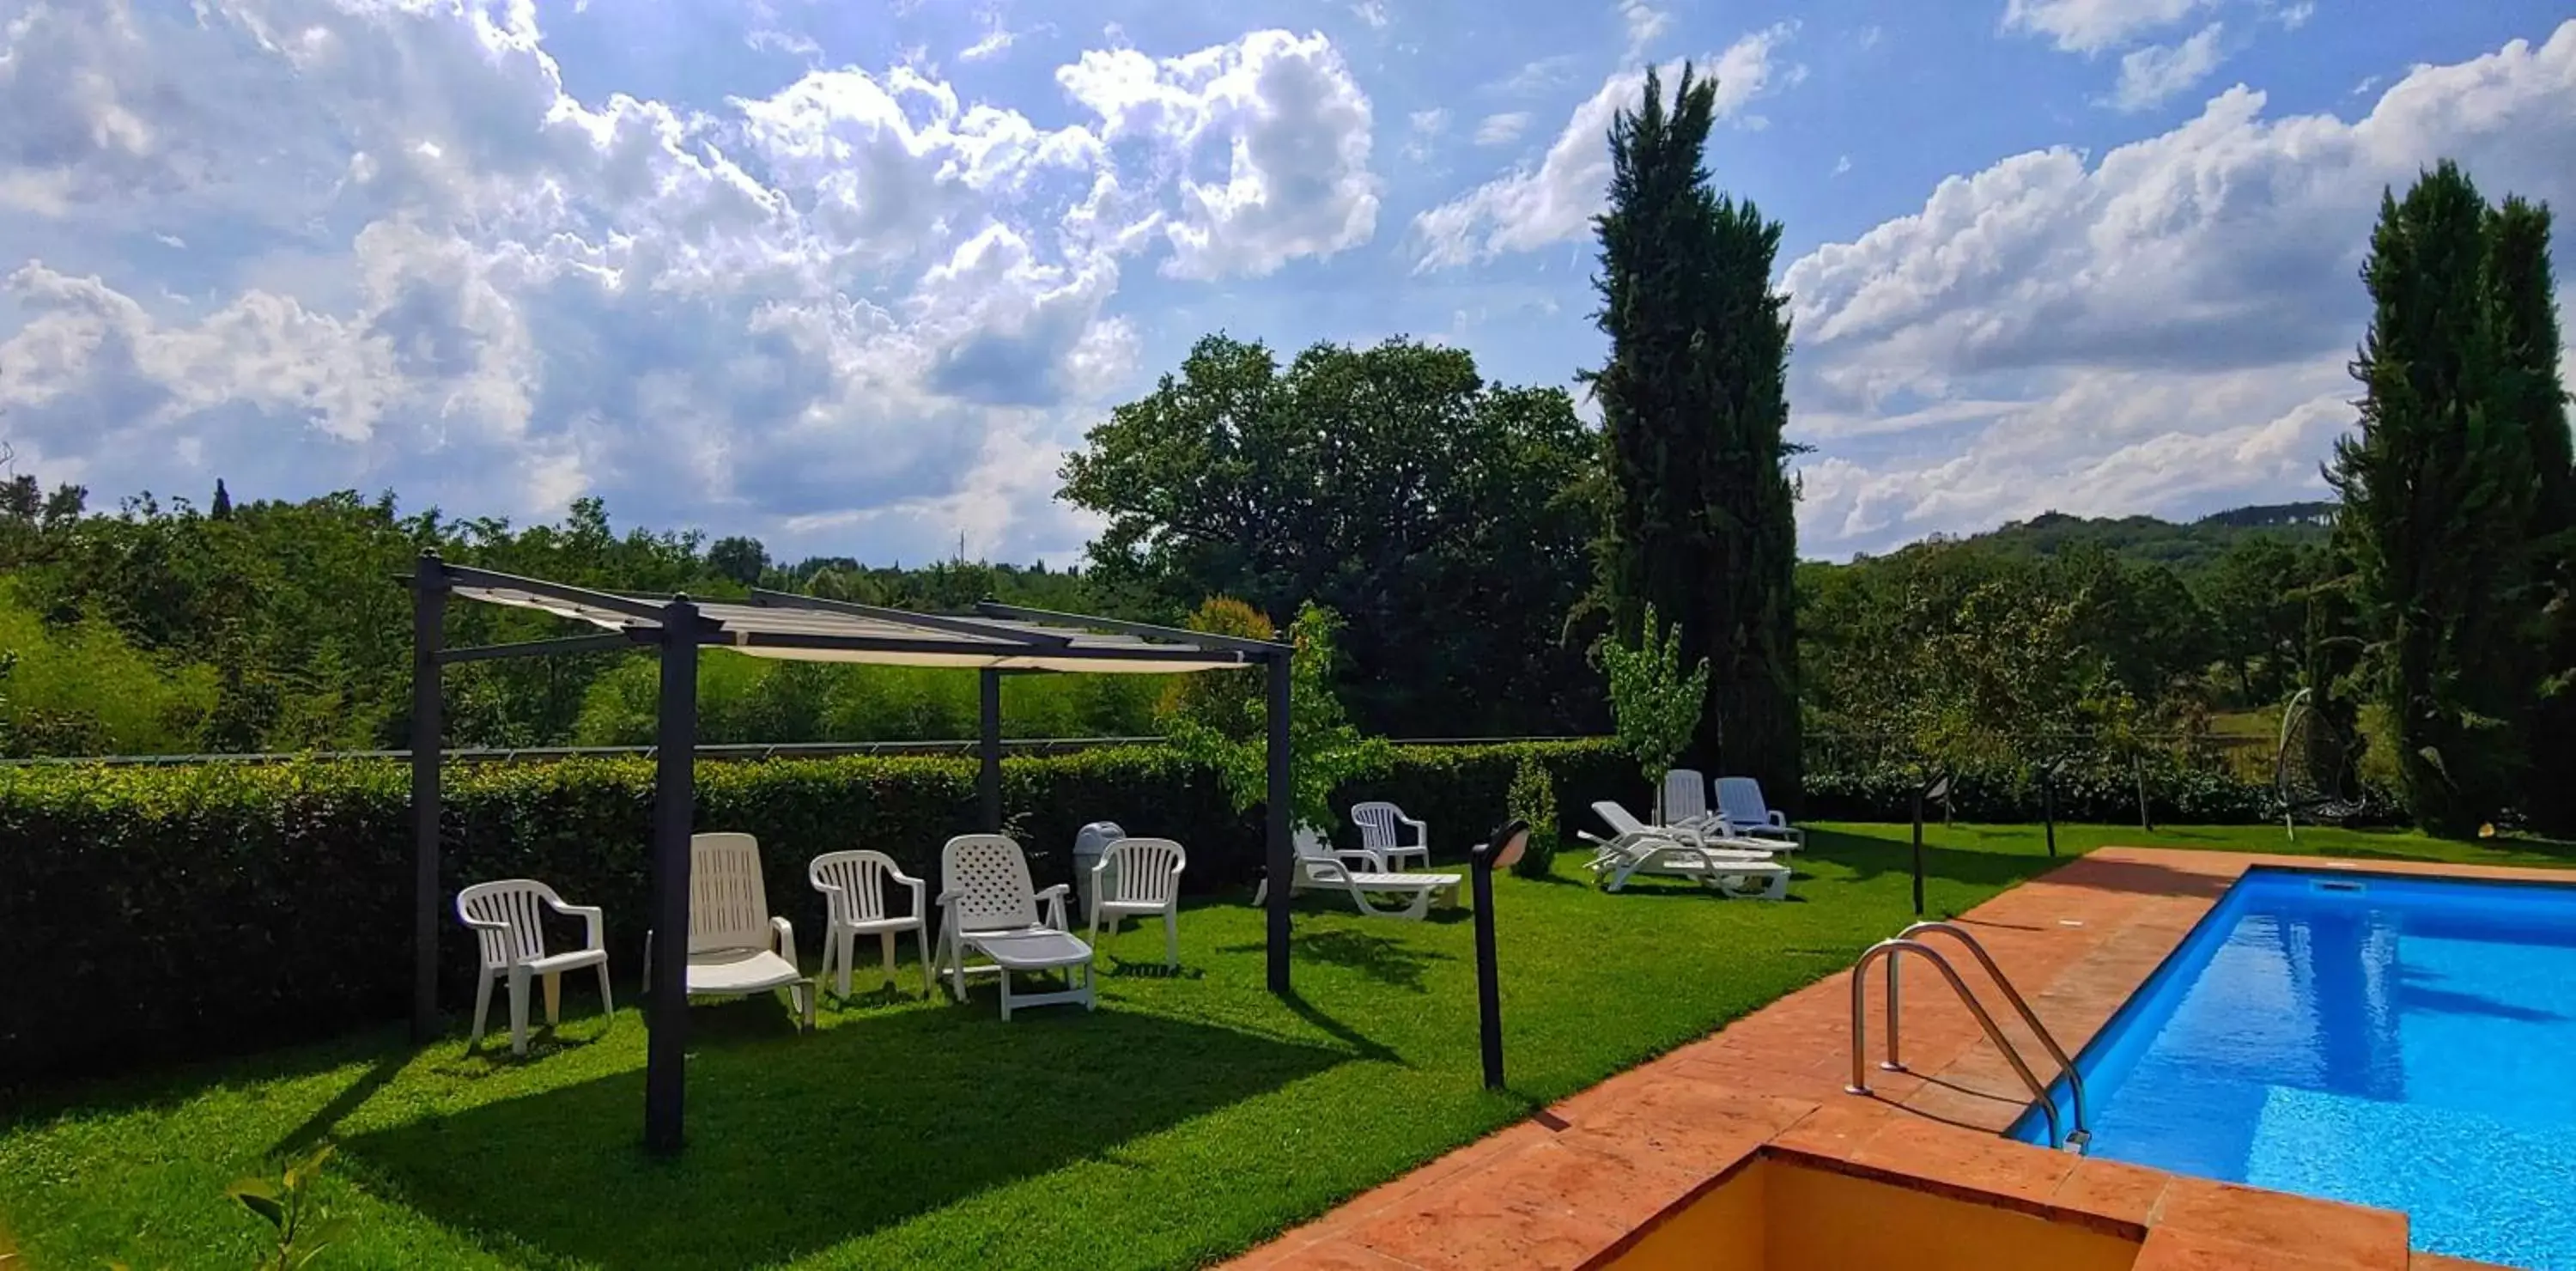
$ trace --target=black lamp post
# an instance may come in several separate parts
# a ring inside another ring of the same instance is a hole
[[[2047,854],[2051,859],[2057,856],[2054,821],[2054,785],[2062,776],[2068,764],[2068,760],[2060,759],[2043,770],[2041,778]]]
[[[1492,874],[1496,868],[1510,868],[1525,852],[1530,831],[1527,821],[1515,819],[1496,831],[1490,840],[1471,849],[1471,861],[1483,1076],[1486,1089],[1501,1089],[1504,1083],[1498,975],[1496,957]]]
[[[1912,894],[1914,911],[1919,919],[1926,913],[1923,825],[1924,804],[1928,800],[1947,800],[1952,779],[1946,773],[1926,787],[1919,787],[1914,798],[1912,836]]]

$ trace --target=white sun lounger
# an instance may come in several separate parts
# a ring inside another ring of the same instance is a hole
[[[1804,830],[1790,824],[1782,813],[1768,807],[1758,781],[1752,777],[1719,777],[1714,785],[1720,815],[1735,835],[1772,841],[1779,850],[1793,850],[1804,845]]]
[[[1445,893],[1453,904],[1462,876],[1448,873],[1410,873],[1390,871],[1382,854],[1369,849],[1333,849],[1311,831],[1299,830],[1294,837],[1296,856],[1290,892],[1316,888],[1346,892],[1364,915],[1412,920],[1424,919],[1435,897]],[[1372,894],[1408,898],[1404,906],[1382,906],[1369,900]],[[1263,904],[1271,881],[1265,877],[1254,897],[1254,905]]]
[[[1588,865],[1606,891],[1619,892],[1633,876],[1644,875],[1688,878],[1725,895],[1785,900],[1792,871],[1760,846],[1722,840],[1720,847],[1681,837],[1662,827],[1644,826],[1613,801],[1595,803],[1595,811],[1619,833],[1612,840],[1588,834],[1581,835],[1598,849]]]

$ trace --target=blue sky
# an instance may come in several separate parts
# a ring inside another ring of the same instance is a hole
[[[1492,380],[1562,384],[1603,355],[1588,286],[1607,123],[1648,64],[1716,67],[1724,116],[1709,159],[1718,183],[1785,222],[1779,275],[1797,324],[1792,386],[1806,555],[1839,557],[2042,512],[2186,514],[2319,494],[2316,465],[2351,419],[2346,360],[2364,312],[2355,272],[2379,190],[2444,155],[2489,187],[2576,206],[2576,19],[2539,0],[2437,5],[2339,0],[1947,0],[1943,4],[1246,0],[1229,4],[763,0],[0,0],[0,432],[17,470],[121,493],[298,497],[346,486],[526,522],[598,493],[619,521],[761,535],[779,553],[918,560],[943,551],[1068,560],[1091,525],[1051,499],[1063,450],[1215,328],[1294,348],[1407,334],[1470,348]]]

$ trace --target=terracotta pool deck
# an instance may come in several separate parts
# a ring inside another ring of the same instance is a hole
[[[2237,1268],[2464,1271],[2484,1265],[2410,1251],[2405,1215],[2090,1159],[1999,1137],[2032,1099],[1929,966],[1906,959],[1900,1020],[1908,1072],[1878,1071],[1884,1013],[1876,972],[1870,1000],[1870,1097],[1848,1095],[1851,1026],[1848,976],[1837,973],[1719,1030],[1380,1187],[1230,1264],[1239,1271],[1295,1267],[1368,1271],[1585,1268],[1609,1261],[1673,1207],[1760,1155],[1993,1203],[2143,1241],[2135,1271]],[[2568,881],[2563,871],[2107,847],[1989,900],[1956,921],[1976,934],[2070,1054],[2079,1051],[2248,867],[2262,865]],[[2009,1037],[2036,1062],[2045,1053],[1964,964]]]

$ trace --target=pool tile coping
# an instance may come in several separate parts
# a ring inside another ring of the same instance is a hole
[[[2000,1137],[2033,1101],[2009,1067],[1925,965],[1908,959],[1901,973],[1902,1072],[1877,1069],[1885,1017],[1880,985],[1870,992],[1870,1096],[1851,1095],[1849,977],[1838,972],[1700,1038],[1391,1181],[1227,1264],[1232,1271],[1296,1268],[1415,1271],[1504,1267],[1572,1270],[1605,1265],[1668,1214],[1759,1159],[1779,1159],[2076,1223],[2142,1241],[2136,1271],[2271,1267],[2289,1271],[2477,1271],[2483,1264],[2409,1251],[2406,1215],[2073,1155]],[[2107,846],[2004,892],[1961,916],[2069,1053],[2078,1053],[2246,870],[2263,866],[2568,883],[2567,870]],[[2008,1010],[1996,1010],[1998,1023],[2028,1056],[2045,1055]]]

